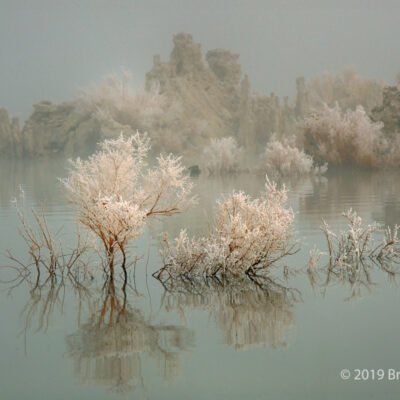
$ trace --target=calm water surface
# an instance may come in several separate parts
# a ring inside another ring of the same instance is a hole
[[[115,282],[115,297],[110,298],[102,287],[101,279],[96,279],[79,289],[68,282],[42,283],[39,289],[26,282],[14,288],[12,283],[1,283],[0,368],[1,399],[115,399],[119,398],[182,399],[399,399],[400,381],[366,381],[342,380],[339,374],[342,369],[400,369],[400,288],[381,271],[371,271],[371,284],[360,287],[352,298],[350,284],[311,285],[305,269],[310,249],[315,245],[325,251],[325,244],[319,228],[323,217],[335,232],[347,224],[339,214],[351,206],[368,222],[375,220],[384,224],[400,224],[400,181],[398,173],[363,173],[344,170],[333,173],[322,179],[286,182],[290,189],[289,203],[296,215],[295,229],[302,242],[301,251],[286,261],[291,270],[298,272],[285,279],[280,268],[273,272],[266,291],[247,281],[226,287],[209,282],[207,286],[183,288],[167,291],[151,275],[160,265],[156,235],[165,230],[173,238],[183,226],[194,234],[205,232],[217,197],[236,188],[255,196],[263,189],[264,177],[245,175],[223,179],[201,177],[195,181],[200,205],[185,213],[153,224],[131,251],[144,257],[138,261],[134,280],[132,271],[126,297]],[[26,260],[26,248],[18,234],[16,214],[11,202],[21,184],[26,194],[26,207],[44,207],[53,230],[64,226],[66,244],[70,242],[74,224],[74,216],[63,196],[56,177],[65,176],[65,162],[52,160],[21,163],[1,161],[0,168],[0,265],[12,265],[5,255],[7,249]],[[11,280],[16,275],[10,269],[2,269],[1,281]]]

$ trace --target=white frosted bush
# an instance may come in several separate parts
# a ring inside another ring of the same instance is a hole
[[[325,106],[324,110],[318,114],[306,118],[302,126],[304,145],[305,150],[310,154],[318,161],[325,161],[333,165],[356,165],[364,167],[379,167],[382,161],[381,156],[387,145],[386,141],[382,132],[383,123],[379,122],[372,122],[365,112],[362,106],[358,106],[355,111],[349,110],[343,113],[337,105],[332,108]]]
[[[327,164],[320,166],[315,166],[312,157],[306,154],[295,146],[295,144],[287,140],[283,142],[273,139],[268,144],[264,152],[261,157],[261,162],[260,169],[268,173],[268,175],[276,177],[283,176],[292,176],[319,175],[325,173],[327,170]]]
[[[212,139],[210,145],[204,148],[203,155],[203,159],[204,167],[209,175],[220,175],[234,173],[239,171],[242,154],[242,150],[238,145],[236,141],[232,136],[219,139]]]
[[[387,273],[390,279],[396,279],[399,273],[400,251],[399,226],[395,225],[393,229],[389,227],[385,228],[376,222],[369,224],[363,224],[362,218],[350,208],[342,214],[348,221],[347,229],[337,234],[331,231],[327,223],[323,221],[321,228],[324,233],[328,248],[329,262],[320,268],[319,261],[324,253],[320,252],[315,248],[311,251],[308,270],[309,279],[313,287],[320,286],[325,290],[330,285],[338,284],[349,285],[350,289],[349,299],[360,297],[364,288],[369,290],[375,285],[370,276],[375,267]],[[323,275],[321,280],[321,271]]]
[[[153,118],[158,118],[164,113],[168,103],[166,98],[159,93],[159,89],[156,85],[151,90],[147,92],[143,90],[135,90],[132,84],[130,72],[122,70],[121,74],[115,74],[108,77],[101,83],[85,89],[82,89],[78,92],[77,103],[80,109],[91,112],[96,111],[100,117],[112,118],[117,122],[131,126],[135,129],[143,130]]]
[[[182,231],[174,243],[169,243],[166,237],[164,241],[162,254],[164,261],[164,267],[159,271],[158,276],[168,273],[173,276],[180,275],[201,275],[210,276],[231,274],[235,275],[248,274],[255,274],[259,271],[266,269],[285,256],[292,253],[296,245],[292,240],[293,234],[291,228],[294,218],[292,211],[284,207],[287,197],[286,188],[278,189],[275,183],[270,183],[267,178],[265,191],[259,199],[252,199],[242,192],[235,192],[228,198],[218,202],[216,214],[208,235],[200,238],[189,238],[186,231]]]
[[[374,239],[374,233],[383,231],[383,227],[376,222],[364,226],[361,217],[351,209],[342,214],[348,221],[348,229],[337,235],[331,232],[325,220],[321,228],[325,235],[327,241],[331,265],[344,265],[350,267],[358,267],[358,264],[365,259],[376,259],[379,261],[393,261],[398,262],[400,259],[400,240],[398,236],[399,226],[396,225],[392,231],[388,226],[384,231],[384,238],[377,245]]]
[[[134,88],[130,73],[124,69],[118,74],[111,75],[102,82],[94,86],[79,91],[77,96],[76,107],[79,112],[92,113],[99,121],[114,121],[119,124],[129,126],[134,131],[150,132],[153,139],[158,148],[169,151],[182,149],[189,134],[199,129],[196,124],[200,121],[190,121],[190,128],[184,123],[183,110],[181,104],[168,98],[160,92],[160,87],[156,84],[148,90]]]
[[[99,238],[111,260],[117,250],[121,251],[125,260],[126,245],[129,241],[137,238],[141,233],[145,224],[150,217],[169,215],[180,212],[192,203],[193,199],[189,198],[190,192],[192,186],[184,172],[184,168],[181,164],[180,159],[170,155],[166,157],[158,157],[156,166],[151,169],[147,168],[145,160],[150,147],[148,138],[138,133],[126,139],[122,135],[117,139],[104,141],[100,145],[100,149],[86,161],[79,159],[72,161],[72,166],[69,177],[62,181],[66,189],[70,202],[76,207],[78,221],[91,230]]]

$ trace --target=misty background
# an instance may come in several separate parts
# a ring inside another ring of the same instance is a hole
[[[203,55],[208,49],[223,48],[239,54],[243,72],[248,74],[253,90],[267,94],[274,92],[280,96],[295,94],[295,77],[302,75],[308,78],[326,71],[338,72],[352,65],[361,76],[385,81],[392,85],[400,68],[400,26],[399,21],[400,5],[398,1],[293,1],[185,1],[171,0],[167,1],[87,0],[60,1],[48,0],[16,1],[0,0],[0,106],[6,107],[12,115],[27,118],[31,112],[33,104],[41,100],[59,102],[70,99],[78,88],[90,85],[123,66],[132,71],[135,85],[143,86],[146,72],[151,69],[154,54],[160,54],[162,60],[167,60],[173,47],[172,36],[181,31],[191,33],[195,41],[202,44]]]

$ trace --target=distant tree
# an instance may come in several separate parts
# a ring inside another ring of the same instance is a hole
[[[366,79],[359,76],[354,68],[348,68],[339,73],[332,73],[326,72],[320,76],[313,78],[307,86],[309,105],[312,109],[320,109],[326,104],[332,108],[337,102],[343,110],[349,109],[354,110],[360,105],[368,112],[376,106],[381,104],[382,100],[383,90],[385,83],[372,79]]]
[[[327,163],[320,166],[314,165],[313,158],[309,155],[305,154],[304,151],[297,148],[293,140],[289,140],[279,141],[273,138],[268,144],[264,152],[261,157],[260,169],[269,175],[277,178],[281,176],[292,176],[319,175],[325,173],[327,170]]]
[[[305,151],[310,154],[318,161],[327,162],[332,165],[357,165],[363,167],[375,168],[382,166],[382,154],[387,148],[387,144],[382,131],[383,123],[371,121],[362,106],[358,106],[355,111],[349,110],[343,112],[338,105],[334,107],[325,106],[323,110],[318,113],[306,118],[302,126],[303,142]]]
[[[209,175],[221,175],[238,172],[239,170],[242,154],[242,150],[238,145],[236,140],[232,137],[227,137],[219,139],[212,139],[211,144],[203,149],[203,163],[205,168]]]

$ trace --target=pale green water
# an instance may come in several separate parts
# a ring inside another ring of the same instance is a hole
[[[343,381],[338,374],[343,369],[400,369],[400,290],[379,270],[371,274],[375,285],[362,291],[363,297],[348,302],[349,286],[331,285],[323,297],[321,288],[312,289],[306,274],[301,272],[284,282],[280,270],[273,274],[294,291],[295,300],[272,287],[266,298],[249,285],[238,296],[229,289],[211,289],[202,295],[168,294],[150,274],[160,267],[156,236],[160,231],[168,231],[172,237],[184,226],[196,234],[205,229],[216,198],[236,187],[255,195],[263,188],[263,177],[243,175],[224,179],[200,178],[196,180],[199,205],[186,213],[154,225],[136,244],[136,254],[145,254],[136,269],[136,292],[129,290],[125,317],[107,324],[111,304],[102,291],[100,281],[91,282],[87,291],[75,292],[66,285],[53,288],[49,285],[32,292],[26,283],[10,291],[11,284],[1,284],[0,369],[1,399],[102,399],[119,398],[184,399],[398,399],[400,392],[400,381]],[[291,266],[300,270],[307,264],[309,250],[315,245],[325,251],[323,237],[318,229],[323,216],[335,231],[346,226],[339,213],[351,206],[368,222],[374,220],[387,224],[400,223],[400,182],[398,173],[358,173],[341,170],[319,181],[307,180],[290,184],[289,204],[296,214],[295,228],[303,242],[302,251],[286,261]],[[68,233],[73,227],[73,214],[64,200],[56,178],[65,174],[63,161],[38,161],[29,163],[1,162],[0,167],[0,251],[12,250],[24,259],[26,250],[17,232],[17,219],[10,201],[22,183],[26,193],[27,205],[38,207],[43,203],[52,227],[64,226]],[[9,265],[9,261],[2,254],[0,265]],[[11,272],[3,272],[3,279],[12,277]],[[102,324],[102,312],[107,311]]]

